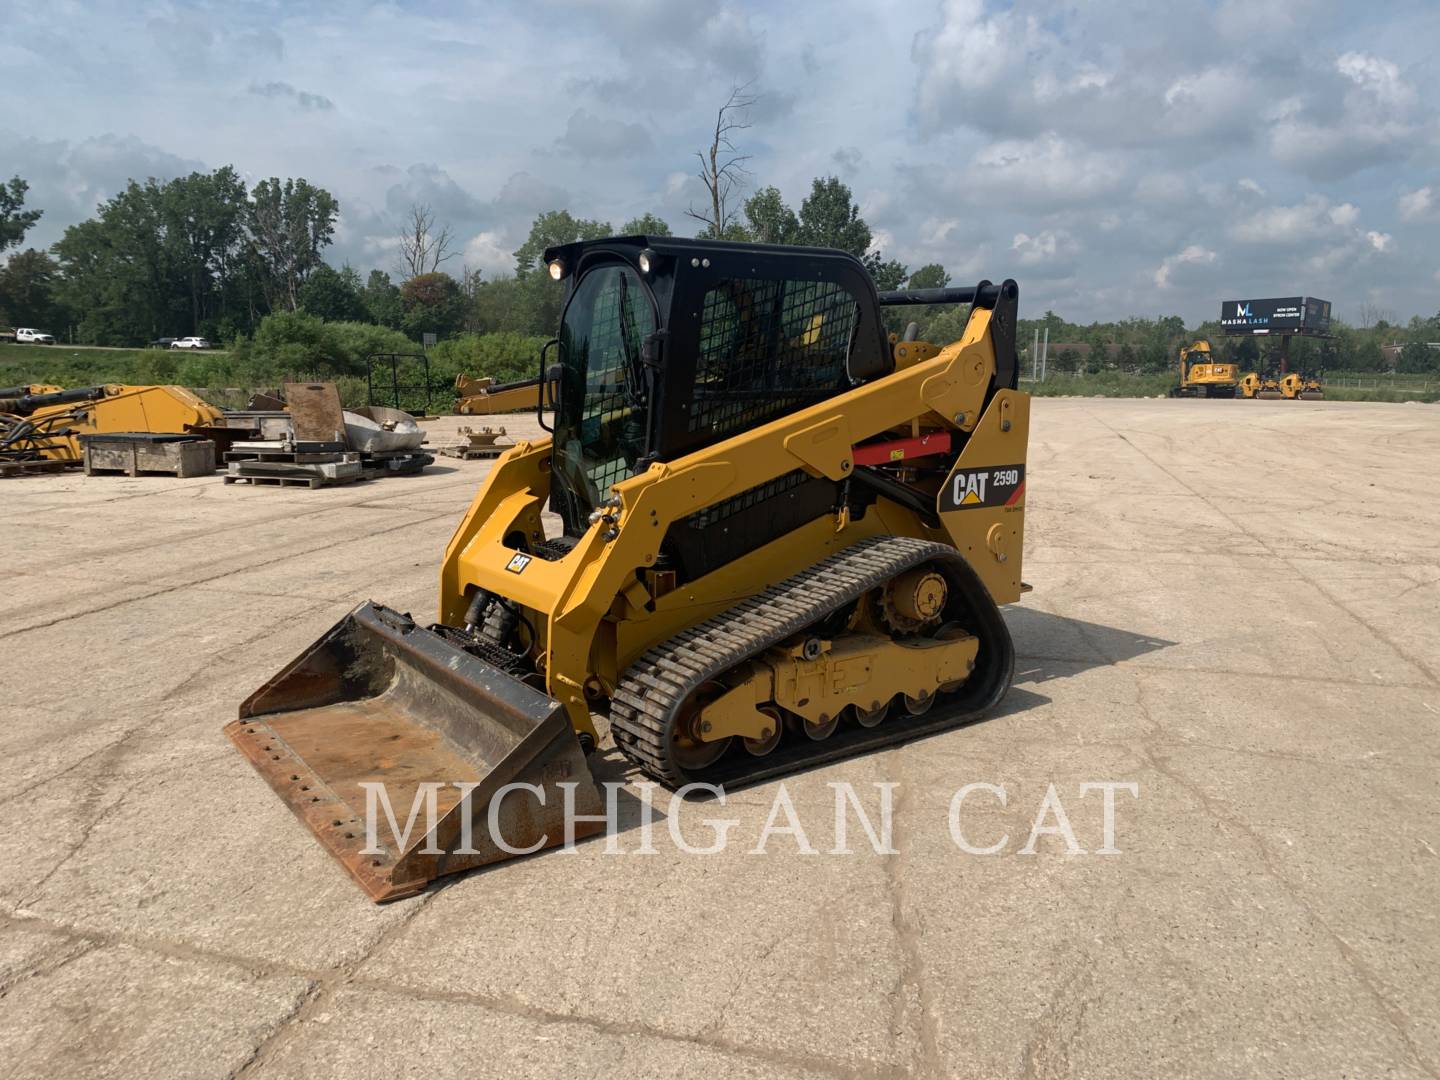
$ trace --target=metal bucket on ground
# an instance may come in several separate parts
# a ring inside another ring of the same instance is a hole
[[[424,431],[411,415],[400,410],[379,406],[369,406],[343,412],[343,419],[347,440],[352,449],[365,453],[382,453],[419,448],[423,443]]]

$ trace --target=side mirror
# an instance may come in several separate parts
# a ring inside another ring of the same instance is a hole
[[[552,338],[541,347],[539,362],[539,378],[537,399],[537,419],[542,429],[553,433],[554,428],[545,422],[544,413],[547,407],[555,408],[559,398],[560,382],[563,372],[563,365],[559,363],[548,364],[547,360],[551,350],[559,345],[559,338]]]

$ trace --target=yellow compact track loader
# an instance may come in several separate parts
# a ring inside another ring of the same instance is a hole
[[[51,385],[32,385],[0,389],[0,455],[17,460],[81,461],[83,455],[79,436],[116,432],[186,433],[224,424],[222,412],[183,387],[170,385],[106,385],[67,390]]]
[[[1237,364],[1212,362],[1211,348],[1208,341],[1201,339],[1186,347],[1181,347],[1179,354],[1179,385],[1170,391],[1171,397],[1235,397],[1240,380]],[[1197,361],[1190,359],[1198,355]]]
[[[603,811],[585,760],[604,730],[638,771],[676,790],[694,782],[738,786],[974,721],[996,706],[1012,681],[1015,651],[999,607],[1020,599],[1029,396],[1017,390],[1015,282],[880,294],[859,260],[832,250],[631,236],[566,245],[545,253],[550,275],[567,283],[559,336],[541,353],[541,399],[553,409],[553,434],[511,448],[482,484],[444,553],[435,623],[365,602],[243,703],[228,736],[374,900],[410,896],[434,878],[563,842],[566,820]],[[971,303],[962,339],[944,346],[887,335],[883,305]],[[366,836],[381,797],[403,819],[428,801],[432,828]],[[603,828],[582,820],[572,836]],[[547,506],[562,524],[546,529]]]

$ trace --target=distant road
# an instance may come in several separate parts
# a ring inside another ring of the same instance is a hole
[[[62,351],[136,352],[163,351],[188,352],[193,350],[174,350],[150,349],[146,347],[115,347],[58,343],[54,345],[33,345],[6,340],[0,340],[0,346],[11,346],[39,351],[51,350]],[[213,349],[195,350],[210,355],[227,354],[229,350]]]

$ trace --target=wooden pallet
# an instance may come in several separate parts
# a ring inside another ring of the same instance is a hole
[[[10,477],[30,475],[43,475],[61,472],[67,469],[77,467],[82,463],[78,460],[41,459],[29,461],[0,461],[0,477]]]
[[[333,486],[341,486],[370,479],[370,475],[363,474],[336,478],[317,476],[306,476],[254,475],[250,476],[226,475],[222,478],[226,485],[235,483],[281,487],[303,487],[311,489]]]
[[[438,452],[443,455],[462,460],[494,459],[499,457],[513,446],[475,448],[463,445],[441,447]]]

